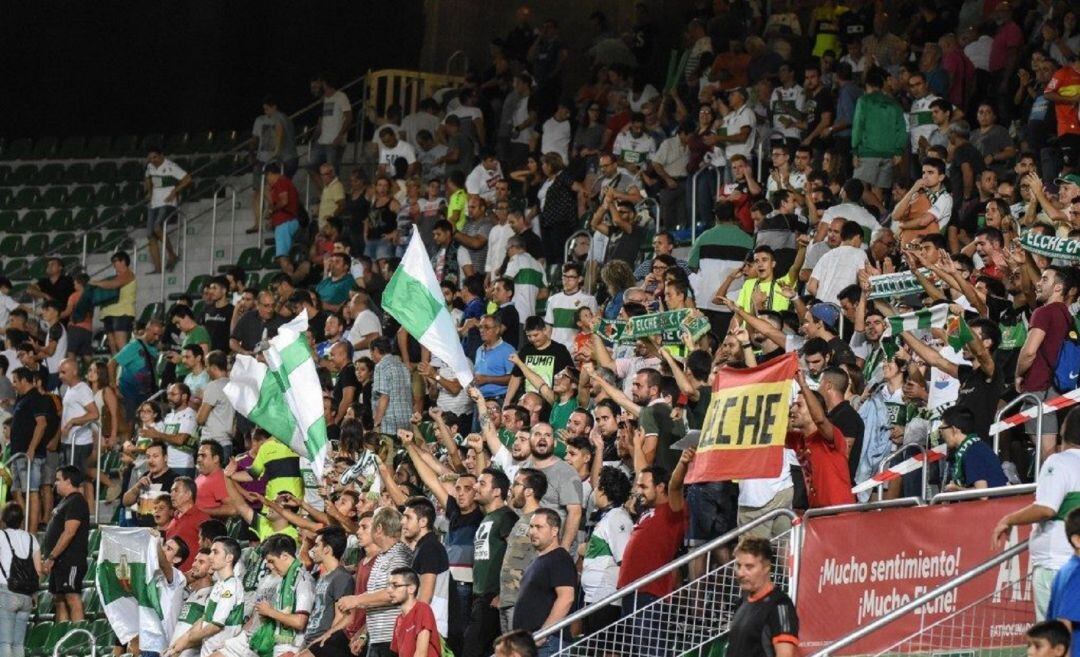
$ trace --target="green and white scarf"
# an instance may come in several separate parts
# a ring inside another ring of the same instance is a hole
[[[871,300],[878,299],[909,296],[909,295],[923,293],[923,288],[915,274],[909,271],[878,275],[869,277],[871,290],[867,298]],[[919,273],[928,278],[936,285],[940,287],[941,283],[931,276],[930,269],[922,268]]]
[[[631,344],[642,338],[658,335],[664,336],[664,344],[681,344],[681,330],[688,331],[692,339],[696,340],[708,333],[711,327],[707,318],[700,316],[691,317],[688,309],[677,310],[646,314],[634,317],[629,320],[600,320],[597,325],[598,334],[608,343]]]
[[[1068,260],[1073,261],[1080,260],[1080,240],[1059,237],[1052,235],[1041,234],[1029,230],[1021,235],[1020,244],[1023,249],[1031,253],[1057,260]]]
[[[295,640],[296,631],[273,621],[264,621],[254,632],[249,641],[249,647],[261,657],[272,657],[275,645],[290,644]],[[294,559],[279,586],[275,607],[278,610],[291,615],[295,611],[296,597],[296,586],[301,564],[300,559]]]

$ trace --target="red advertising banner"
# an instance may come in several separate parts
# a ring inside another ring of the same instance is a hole
[[[1013,497],[920,507],[901,508],[809,518],[804,523],[805,536],[799,565],[797,603],[800,627],[799,637],[804,655],[811,653],[894,610],[943,583],[973,569],[996,554],[991,545],[991,531],[1001,517],[1033,502],[1031,494]],[[979,624],[974,642],[968,628],[965,639],[971,648],[1023,644],[1023,633],[1034,620],[1034,601],[1029,583],[1028,552],[1023,553],[837,653],[841,655],[877,654],[928,626],[1000,591],[991,601],[1001,607],[991,623]],[[1008,545],[1027,539],[1030,528],[1014,528]],[[917,651],[917,646],[910,646],[905,652]]]
[[[686,478],[686,483],[711,482],[738,479],[777,477],[781,472],[792,392],[792,382],[798,367],[797,354],[790,353],[756,367],[743,369],[723,368],[714,379],[712,396],[702,428],[696,455]]]

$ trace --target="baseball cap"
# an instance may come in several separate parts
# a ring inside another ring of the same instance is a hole
[[[1071,173],[1060,177],[1055,180],[1055,184],[1059,185],[1064,183],[1065,184],[1071,184],[1075,185],[1080,186],[1080,174],[1075,173]]]
[[[835,328],[837,326],[840,314],[839,308],[835,305],[830,303],[818,303],[811,307],[810,311],[812,317],[826,324],[827,326]]]

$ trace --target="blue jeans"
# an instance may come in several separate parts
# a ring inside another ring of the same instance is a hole
[[[274,228],[275,248],[275,258],[288,257],[292,246],[294,236],[299,229],[299,221],[294,218],[283,223]]]
[[[373,260],[384,259],[388,259],[394,257],[395,253],[395,245],[383,238],[375,238],[365,243],[364,254]]]
[[[4,586],[0,588],[0,657],[23,657],[25,650],[24,646],[28,622],[32,605],[32,599],[28,595],[12,592]]]
[[[637,648],[637,654],[655,657],[662,657],[669,654],[669,649],[664,639],[665,635],[660,605],[654,605],[646,611],[635,611],[647,606],[658,600],[657,596],[651,594],[638,592],[636,596],[632,593],[622,599],[623,617],[635,614],[631,620],[631,644]]]

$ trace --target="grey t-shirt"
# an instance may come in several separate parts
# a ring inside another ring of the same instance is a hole
[[[539,468],[530,460],[527,466],[539,469],[547,477],[548,488],[540,504],[543,507],[555,509],[564,521],[566,517],[567,505],[575,503],[584,507],[582,482],[578,474],[571,465],[562,460],[558,460],[545,468]]]
[[[486,216],[479,220],[469,219],[461,231],[464,235],[475,236],[481,235],[487,238],[493,226],[490,217]],[[485,266],[487,258],[488,244],[485,242],[484,246],[478,249],[470,249],[466,248],[470,259],[477,273],[486,273]]]
[[[315,640],[329,629],[334,619],[334,609],[337,601],[342,597],[353,593],[354,584],[352,576],[340,565],[334,570],[318,579],[315,589],[315,597],[304,640],[305,645]]]
[[[229,382],[227,376],[211,381],[203,390],[202,403],[210,405],[212,409],[202,430],[201,435],[203,439],[213,440],[223,445],[231,445],[234,416],[234,409],[224,392],[225,385]]]

